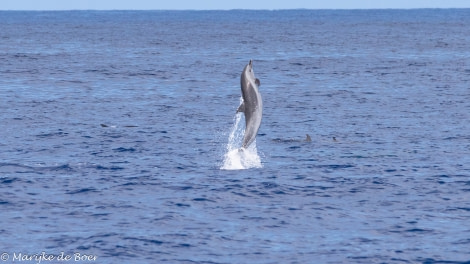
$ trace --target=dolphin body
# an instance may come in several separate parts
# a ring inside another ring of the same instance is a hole
[[[255,139],[259,128],[261,123],[262,115],[262,99],[258,89],[260,85],[260,80],[255,78],[253,70],[253,63],[251,59],[245,67],[241,75],[241,89],[243,100],[236,113],[243,112],[245,116],[246,125],[245,132],[242,145],[240,150],[246,149]]]

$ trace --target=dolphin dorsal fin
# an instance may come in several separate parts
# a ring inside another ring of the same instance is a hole
[[[238,107],[237,112],[238,113],[239,112],[243,112],[244,114],[245,110],[245,107],[244,102]]]
[[[306,142],[311,142],[312,140],[309,134],[306,134]]]
[[[260,86],[260,81],[257,77],[255,81],[255,82],[258,87]]]

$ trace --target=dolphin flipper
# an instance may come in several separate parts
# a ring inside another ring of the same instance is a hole
[[[237,112],[238,113],[239,112],[243,112],[244,114],[245,110],[245,106],[244,102],[238,107]]]
[[[255,82],[258,87],[260,86],[260,81],[257,77],[255,81]]]

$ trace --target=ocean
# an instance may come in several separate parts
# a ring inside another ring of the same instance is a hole
[[[0,261],[6,263],[325,263],[470,263],[470,9],[416,9],[408,10],[140,11],[0,11]],[[251,58],[263,101],[263,118],[256,141],[245,160],[236,160],[244,127],[244,115],[236,112],[241,100],[240,73]]]

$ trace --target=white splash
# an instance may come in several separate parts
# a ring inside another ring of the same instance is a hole
[[[244,119],[242,113],[237,113],[234,119],[234,124],[229,135],[229,136],[223,163],[220,169],[227,170],[237,170],[253,168],[262,168],[261,160],[257,152],[256,143],[256,139],[247,149],[241,150],[239,149],[243,140],[244,130],[243,122],[240,122]]]

